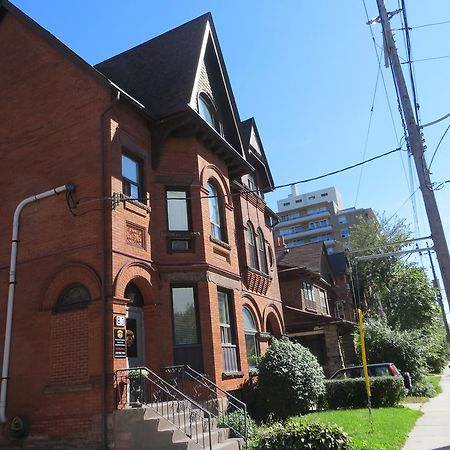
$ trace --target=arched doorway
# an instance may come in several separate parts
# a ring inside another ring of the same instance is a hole
[[[127,307],[126,326],[127,358],[129,368],[136,367],[143,367],[145,364],[144,334],[143,313],[143,297],[141,292],[134,282],[130,282],[126,287],[124,295],[130,302]]]

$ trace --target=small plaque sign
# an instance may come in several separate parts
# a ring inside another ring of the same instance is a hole
[[[117,358],[122,359],[126,358],[126,347],[125,330],[123,329],[114,329],[114,357]]]

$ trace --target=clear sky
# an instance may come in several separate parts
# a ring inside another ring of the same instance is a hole
[[[397,147],[402,131],[390,69],[382,68],[387,94],[380,73],[377,84],[378,63],[362,0],[332,1],[283,0],[279,2],[264,0],[168,0],[164,1],[134,0],[127,2],[115,0],[79,0],[75,2],[56,0],[12,0],[15,4],[87,61],[94,64],[177,26],[208,11],[212,13],[241,118],[255,117],[276,184],[283,184],[307,178],[338,169]],[[304,192],[334,185],[343,195],[345,206],[366,207],[407,218],[415,232],[412,201],[408,199],[417,187],[417,177],[410,178],[407,153],[399,152],[357,169],[299,187]],[[414,60],[450,55],[450,23],[421,27],[433,23],[450,21],[450,2],[446,0],[406,1]],[[421,121],[424,125],[450,112],[450,57],[425,61],[417,61],[414,66]],[[438,150],[432,166],[432,182],[450,180],[450,130]],[[450,240],[450,182],[436,193],[448,240]],[[424,129],[429,160],[449,123],[450,118],[438,124]],[[420,194],[416,192],[418,235],[428,235],[429,231]],[[287,187],[267,196],[269,205],[276,210],[276,201],[290,193]],[[396,39],[401,58],[406,59],[404,40],[401,31],[396,31]],[[378,15],[376,0],[365,0],[370,19]],[[375,23],[372,27],[379,55],[381,43],[381,25]],[[385,0],[389,11],[398,8],[398,0]],[[390,21],[395,29],[402,27],[399,14]],[[370,129],[369,124],[373,99],[373,111]]]

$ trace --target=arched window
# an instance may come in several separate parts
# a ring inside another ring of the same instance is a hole
[[[213,128],[218,132],[221,133],[221,127],[217,112],[212,102],[208,97],[208,96],[203,93],[198,96],[198,111],[200,116]]]
[[[88,290],[83,284],[79,283],[73,283],[68,285],[63,289],[58,298],[55,309],[57,311],[61,311],[81,308],[87,306],[91,299],[90,294]]]
[[[258,258],[256,244],[255,232],[252,224],[249,221],[247,224],[247,238],[248,258],[249,267],[254,269],[259,270]]]
[[[257,241],[258,254],[259,258],[260,269],[262,273],[268,274],[267,256],[266,253],[264,236],[262,231],[261,228],[258,228],[258,233],[256,237]]]
[[[223,242],[227,242],[226,234],[225,230],[224,219],[223,200],[220,192],[216,186],[213,182],[209,181],[207,185],[208,190],[209,202],[209,210],[211,226],[211,236],[215,239]]]
[[[137,307],[142,307],[144,302],[142,294],[138,287],[132,282],[130,282],[126,287],[125,291],[124,296],[126,299],[130,300],[130,306]]]
[[[246,345],[247,359],[249,369],[255,369],[257,365],[260,354],[259,343],[257,339],[257,335],[258,331],[256,326],[256,322],[252,313],[248,307],[244,306],[243,309],[243,314],[244,332]]]

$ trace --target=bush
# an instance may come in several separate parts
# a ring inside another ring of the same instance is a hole
[[[387,362],[393,362],[402,373],[409,372],[411,376],[413,384],[424,377],[427,372],[427,367],[423,345],[423,338],[419,331],[399,331],[391,329],[383,322],[372,319],[368,319],[365,324],[365,335],[367,359],[368,364]],[[361,347],[357,346],[358,350]]]
[[[326,450],[347,450],[351,449],[352,442],[350,437],[342,429],[335,425],[330,424],[308,423],[304,423],[296,417],[283,424],[277,423],[261,428],[257,434],[253,442],[250,443],[250,450],[301,450],[305,449]]]
[[[445,329],[442,320],[437,320],[435,324],[428,330],[424,333],[423,341],[424,343],[426,363],[430,372],[438,374],[442,372],[442,371],[448,363],[449,355],[449,347],[446,338]]]
[[[367,396],[364,378],[353,378],[355,379],[333,380],[326,380],[325,387],[324,406],[331,409],[350,408],[363,408],[367,406]],[[371,403],[373,407],[386,407],[398,405],[405,395],[405,390],[402,377],[370,377],[371,393]]]
[[[233,411],[232,413],[220,415],[217,420],[217,426],[220,428],[230,428],[230,437],[241,437],[245,436],[245,425],[247,425],[247,438],[252,440],[257,427],[255,421],[247,414],[245,415],[245,413],[240,411]],[[246,416],[246,424],[245,422],[245,418]],[[237,435],[236,430],[238,433]]]
[[[418,397],[426,397],[430,398],[436,396],[436,391],[432,383],[430,382],[424,377],[424,378],[420,380],[413,384],[412,388],[409,392],[408,394],[409,396]]]
[[[277,418],[283,419],[291,416],[304,414],[317,404],[318,399],[324,391],[324,376],[323,371],[316,359],[307,349],[299,344],[285,339],[281,340],[274,340],[267,351],[262,357],[259,366],[259,372],[257,388],[260,407],[266,417],[271,414]]]

